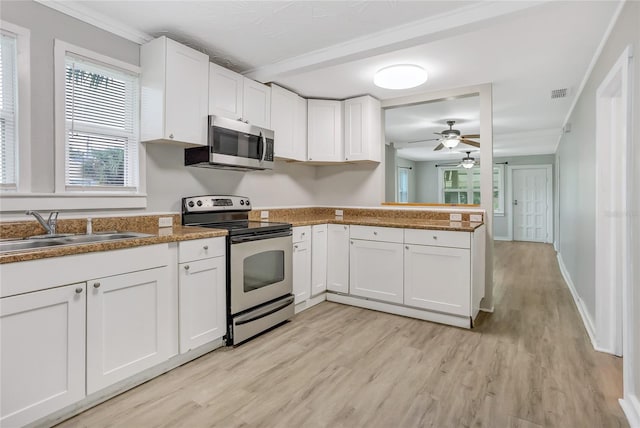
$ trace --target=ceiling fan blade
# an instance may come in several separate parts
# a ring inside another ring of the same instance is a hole
[[[470,140],[462,138],[460,141],[461,142],[468,145],[475,147],[480,148],[480,143]]]
[[[408,144],[418,143],[432,141],[438,141],[441,139],[422,139],[424,140],[419,140],[409,141],[405,142]]]
[[[478,134],[471,134],[467,135],[461,135],[461,138],[480,138],[480,135]]]
[[[441,143],[433,149],[435,150],[433,151],[437,151],[442,149],[443,147],[444,149],[444,145]]]

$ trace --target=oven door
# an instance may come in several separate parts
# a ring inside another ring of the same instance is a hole
[[[283,232],[262,236],[256,240],[249,237],[231,237],[230,260],[230,298],[231,304],[230,313],[234,315],[278,298],[292,293],[292,241],[291,232]]]

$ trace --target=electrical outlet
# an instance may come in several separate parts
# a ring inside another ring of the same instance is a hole
[[[173,218],[171,217],[159,217],[158,222],[158,226],[161,227],[172,227],[173,223]]]
[[[335,216],[343,216],[343,210],[340,210],[336,209],[335,212]]]
[[[480,214],[471,214],[470,217],[470,222],[482,222],[482,215]]]
[[[461,221],[462,219],[462,215],[459,213],[451,213],[450,216],[450,221]]]
[[[260,218],[264,220],[268,220],[269,216],[269,211],[261,211],[260,216]]]

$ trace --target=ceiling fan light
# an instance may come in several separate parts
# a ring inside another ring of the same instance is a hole
[[[470,169],[474,167],[475,163],[472,159],[471,161],[464,160],[462,163],[462,167],[466,169]]]
[[[377,71],[374,77],[374,84],[379,87],[387,89],[397,89],[395,90],[413,88],[421,85],[427,81],[427,72],[421,67],[417,65],[407,64],[401,64],[399,65],[394,65],[383,68]]]
[[[447,138],[442,141],[443,146],[450,149],[456,147],[459,143],[459,139],[457,136],[453,136]]]

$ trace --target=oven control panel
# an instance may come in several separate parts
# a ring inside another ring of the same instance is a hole
[[[188,212],[192,213],[199,212],[238,211],[251,211],[251,205],[248,197],[227,195],[208,195],[206,196],[199,196],[183,198],[183,212]]]

